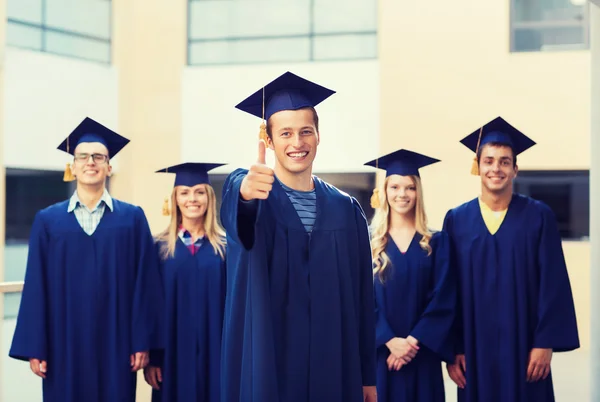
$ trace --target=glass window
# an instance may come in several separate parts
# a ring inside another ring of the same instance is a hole
[[[587,1],[583,0],[512,0],[511,27],[511,50],[515,52],[532,51],[542,51],[580,49],[589,48],[589,6]]]
[[[520,171],[514,183],[515,192],[526,195],[543,202],[549,206],[555,214],[562,238],[570,240],[587,240],[589,236],[589,171]]]
[[[109,63],[111,59],[110,49],[111,43],[111,1],[105,0],[7,0],[7,11],[8,15],[7,30],[7,45],[30,49],[98,62]]]
[[[377,17],[376,0],[243,0],[189,0],[188,55],[188,63],[192,65],[253,63],[351,59],[368,59],[377,57]]]

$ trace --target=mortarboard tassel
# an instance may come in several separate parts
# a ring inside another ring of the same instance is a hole
[[[265,146],[267,143],[267,139],[268,135],[267,135],[265,119],[264,120],[265,114],[265,107],[264,90],[264,86],[263,88],[262,111],[263,120],[260,126],[259,137],[259,139],[265,142]]]
[[[372,208],[376,209],[380,207],[380,203],[379,190],[380,189],[376,188],[373,191],[373,193],[370,200],[370,204]],[[378,168],[378,158],[376,161],[376,168]]]
[[[476,150],[471,169],[471,174],[479,177],[479,173],[477,155],[479,148],[482,134],[483,126],[480,129]]]
[[[75,179],[75,178],[72,173],[70,163],[67,163],[66,166],[63,177],[63,181],[68,182],[74,181]]]
[[[169,206],[169,197],[165,197],[163,204],[162,211],[162,215],[165,216],[170,216],[171,214],[171,212]],[[167,169],[166,167],[165,172],[168,173],[168,168]]]
[[[376,209],[380,207],[380,203],[379,190],[378,188],[375,188],[371,197],[370,202],[372,208]]]
[[[170,216],[171,214],[171,212],[169,206],[169,197],[165,197],[162,209],[162,215],[165,216]]]
[[[68,163],[67,162],[63,177],[63,181],[68,182],[74,181],[75,179],[74,175],[72,174],[71,165],[72,164]],[[69,153],[69,137],[67,137],[67,153]]]
[[[260,126],[259,139],[264,141],[266,145],[267,141],[267,137],[268,137],[266,130],[266,124],[263,122]]]

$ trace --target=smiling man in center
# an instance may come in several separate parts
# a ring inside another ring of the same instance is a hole
[[[238,169],[229,176],[224,184],[221,218],[227,231],[228,254],[227,273],[228,280],[223,343],[222,397],[225,402],[302,402],[317,401],[340,402],[376,402],[373,282],[368,227],[364,213],[357,200],[311,174],[320,138],[318,114],[313,108],[335,92],[287,72],[237,105],[239,109],[266,120],[264,141],[259,141],[257,162],[248,170]],[[276,160],[274,170],[264,164],[266,147],[274,151]]]

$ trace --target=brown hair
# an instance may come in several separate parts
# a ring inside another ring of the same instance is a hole
[[[477,156],[477,163],[479,166],[483,148],[484,150],[486,146],[497,147],[506,147],[510,148],[512,153],[513,159],[513,167],[514,169],[517,165],[517,156],[514,151],[514,148],[509,145],[503,143],[495,142],[490,142],[478,148],[476,156]]]
[[[314,107],[305,107],[307,108],[296,109],[299,110],[308,110],[312,111],[314,124],[317,132],[318,134],[319,128],[319,118],[317,113]],[[267,134],[272,141],[272,129],[271,125],[270,118],[268,118],[266,126],[266,130]]]

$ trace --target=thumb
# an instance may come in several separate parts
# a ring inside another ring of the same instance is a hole
[[[266,163],[265,158],[266,148],[266,144],[264,140],[259,140],[258,149],[258,158],[257,163],[265,165],[264,164]]]
[[[43,373],[45,373],[47,368],[46,367],[46,361],[42,361],[40,365],[40,371]]]

